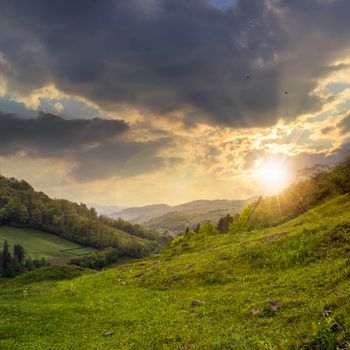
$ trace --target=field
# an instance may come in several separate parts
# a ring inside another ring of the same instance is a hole
[[[126,264],[100,272],[87,272],[82,275],[71,267],[51,267],[25,274],[1,285],[0,290],[0,349],[87,349],[91,350],[120,349],[211,349],[215,350],[236,349],[350,349],[350,196],[341,196],[330,201],[281,226],[265,230],[234,235],[196,236],[186,241],[183,237],[174,243],[159,256]],[[108,336],[104,336],[104,332],[113,332]]]
[[[21,244],[25,249],[28,255],[32,258],[41,258],[43,257],[49,261],[58,262],[64,262],[75,256],[93,252],[94,248],[85,247],[54,235],[30,229],[16,228],[4,226],[6,227],[0,227],[0,244],[2,245],[3,241],[7,240],[11,248],[15,244]]]

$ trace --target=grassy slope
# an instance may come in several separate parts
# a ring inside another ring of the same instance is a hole
[[[7,227],[9,226],[0,227],[0,242],[7,240],[11,246],[18,243],[24,246],[29,256],[33,258],[39,258],[43,257],[49,260],[53,259],[68,260],[74,256],[70,253],[78,254],[89,253],[95,251],[93,248],[85,247],[54,235],[30,229]],[[76,248],[81,248],[76,250],[71,251],[71,253],[67,252],[62,252],[62,250],[73,249]]]
[[[231,236],[227,235],[197,238],[189,243],[185,251],[181,241],[159,257],[135,262],[94,274],[87,274],[71,280],[29,283],[24,275],[0,287],[0,349],[214,349],[251,349],[294,348],[310,341],[316,332],[328,328],[326,314],[332,312],[334,316],[343,319],[337,338],[346,347],[346,341],[343,329],[350,330],[350,198],[343,195],[281,226],[262,231]],[[266,304],[269,300],[281,303],[282,307],[275,312],[267,310]],[[191,306],[193,298],[205,301],[203,306]],[[260,315],[254,316],[251,312],[252,307],[263,310]],[[105,331],[113,331],[115,336],[103,337]]]
[[[137,243],[142,247],[151,247],[153,242],[147,239],[139,237],[135,235],[133,235],[119,229],[113,228],[112,228],[115,233],[117,235],[119,242],[121,242],[125,244],[130,243],[133,241],[136,243]]]
[[[79,244],[50,233],[26,228],[16,228],[8,226],[0,226],[0,243],[7,239],[10,245],[18,243],[22,244],[32,258],[44,257],[47,259],[52,259],[67,260],[73,257],[75,253],[79,254],[90,253],[96,251],[96,248],[83,246]],[[126,245],[132,242],[136,243],[141,247],[152,247],[154,242],[140,237],[129,234],[119,229],[113,228],[113,230],[117,236],[119,242]],[[81,249],[68,253],[59,251],[72,248],[79,248],[80,246]]]

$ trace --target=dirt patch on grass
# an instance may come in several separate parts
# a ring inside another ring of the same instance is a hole
[[[61,265],[67,265],[67,260],[65,259],[48,259],[47,261],[50,265],[54,266]]]

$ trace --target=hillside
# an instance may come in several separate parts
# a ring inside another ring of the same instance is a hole
[[[24,246],[27,254],[29,256],[33,259],[39,259],[44,258],[51,264],[64,263],[74,257],[91,253],[97,250],[90,247],[86,247],[62,238],[58,236],[35,230],[24,228],[18,228],[3,226],[0,229],[0,245],[2,245],[3,241],[7,240],[11,248],[16,244],[20,244]]]
[[[96,273],[87,273],[72,279],[77,274],[69,269],[53,279],[54,271],[47,268],[20,276],[0,286],[0,349],[7,349],[245,349],[349,349],[350,332],[350,195],[342,195],[328,200],[279,226],[271,228],[233,234],[217,235],[211,225],[204,225],[198,234],[190,232],[174,241],[160,256],[138,261]]]
[[[159,216],[171,211],[171,206],[164,204],[156,204],[140,207],[135,207],[127,208],[117,212],[110,214],[110,217],[117,219],[119,218],[140,224],[146,222],[151,218]]]
[[[118,212],[108,215],[116,219],[121,218],[134,223],[138,223],[153,229],[173,233],[181,233],[185,231],[187,227],[194,228],[197,224],[209,221],[217,223],[219,219],[227,214],[231,214],[239,212],[250,200],[198,200],[187,203],[174,206],[170,206],[165,204],[161,204],[142,207],[128,208]]]
[[[87,203],[87,206],[90,208],[94,208],[99,215],[109,215],[122,210],[126,208],[121,206],[117,206],[109,205],[111,206],[106,205],[102,205],[96,204]]]
[[[53,199],[45,194],[34,190],[26,181],[0,176],[0,226],[8,226],[26,229],[32,229],[46,233],[52,234],[81,245],[101,249],[112,247],[118,249],[120,256],[139,257],[144,256],[157,249],[163,244],[163,235],[148,229],[145,229],[138,225],[133,225],[123,221],[114,221],[97,215],[94,208],[89,209],[84,203],[78,204],[67,200]]]

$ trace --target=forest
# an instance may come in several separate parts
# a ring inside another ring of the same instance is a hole
[[[78,204],[67,200],[57,199],[52,199],[42,192],[37,192],[26,181],[0,176],[0,225],[4,225],[16,227],[31,228],[50,233],[80,244],[101,249],[112,247],[118,250],[118,256],[141,257],[159,249],[168,240],[164,236],[152,230],[146,229],[138,225],[133,225],[121,220],[113,220],[98,216],[95,208],[88,208],[84,203]]]

